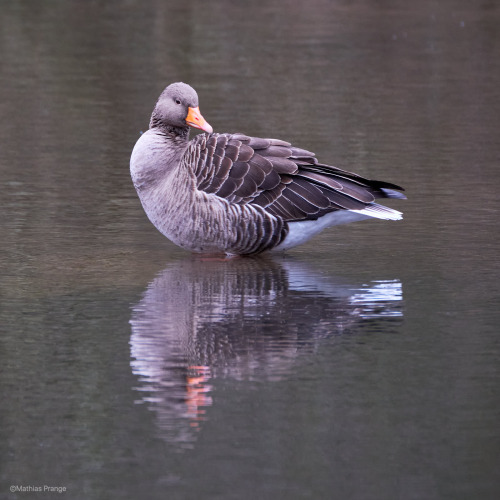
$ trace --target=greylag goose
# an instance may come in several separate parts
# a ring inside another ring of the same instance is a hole
[[[180,82],[171,84],[161,93],[152,114],[148,131],[141,135],[132,152],[130,163],[132,180],[147,216],[160,232],[180,247],[195,252],[241,255],[255,254],[270,250],[285,250],[305,242],[327,227],[369,218],[398,220],[403,217],[400,212],[374,202],[375,198],[405,198],[399,186],[385,182],[366,179],[356,174],[318,162],[314,153],[294,146],[282,140],[251,137],[243,134],[214,133],[212,128],[200,114],[197,92],[188,85]],[[189,141],[189,127],[201,129],[208,134],[199,134]]]

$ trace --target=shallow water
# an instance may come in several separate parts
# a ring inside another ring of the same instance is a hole
[[[498,7],[489,2],[422,2],[409,8],[393,3],[377,7],[366,1],[350,5],[316,0],[303,5],[292,2],[257,2],[251,11],[232,2],[166,2],[6,3],[1,13],[0,122],[1,320],[0,387],[2,398],[0,498],[24,498],[28,493],[9,490],[10,486],[62,486],[70,498],[263,498],[438,499],[499,498],[499,294],[498,179],[500,113]],[[403,222],[365,221],[327,231],[309,243],[284,255],[223,261],[190,255],[165,240],[146,219],[129,178],[129,155],[163,86],[179,79],[191,83],[199,91],[201,111],[216,131],[235,131],[286,139],[315,152],[322,161],[405,186],[409,200],[387,202],[405,213]]]

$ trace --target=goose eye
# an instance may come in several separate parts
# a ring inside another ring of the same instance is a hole
[[[176,98],[175,101],[176,104],[178,105],[182,104],[181,103],[180,99]]]

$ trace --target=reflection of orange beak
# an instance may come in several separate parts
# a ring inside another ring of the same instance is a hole
[[[188,114],[185,120],[187,124],[192,127],[201,129],[209,133],[213,133],[213,128],[209,125],[203,117],[200,112],[199,107],[194,108],[190,107],[188,109]]]
[[[205,414],[204,407],[210,406],[212,403],[212,399],[209,395],[213,388],[206,382],[210,380],[211,375],[209,366],[193,366],[188,366],[189,373],[187,377],[186,398],[187,414],[191,421],[191,427],[198,427],[198,422],[204,419],[203,415]]]

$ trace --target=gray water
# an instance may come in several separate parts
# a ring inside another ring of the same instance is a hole
[[[1,223],[0,498],[145,499],[239,498],[388,499],[497,499],[500,494],[499,298],[500,60],[500,9],[494,1],[397,2],[253,1],[250,7],[237,2],[129,2],[4,1],[0,14],[0,219]],[[406,214],[402,222],[366,221],[325,231],[318,238],[282,256],[222,261],[191,256],[162,237],[145,217],[129,178],[128,163],[133,144],[147,125],[154,102],[165,85],[180,80],[193,84],[200,96],[200,110],[215,130],[281,138],[316,152],[321,161],[405,186],[409,200],[387,202]],[[22,492],[20,487],[60,487],[66,491]]]

